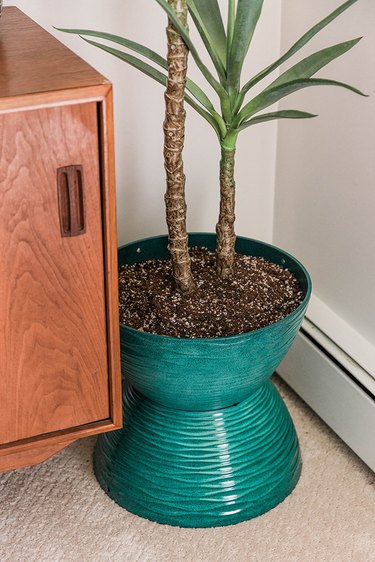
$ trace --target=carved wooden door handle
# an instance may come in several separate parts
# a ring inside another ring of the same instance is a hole
[[[57,179],[58,195],[59,213],[61,233],[62,237],[70,237],[82,234],[86,231],[85,214],[85,202],[84,191],[83,170],[81,165],[72,165],[63,167],[57,169]]]

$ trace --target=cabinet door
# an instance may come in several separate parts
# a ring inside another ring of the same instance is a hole
[[[6,443],[109,418],[109,405],[105,299],[97,110],[95,102],[44,108],[0,115],[0,443]],[[64,228],[69,230],[69,193],[67,187],[68,177],[60,174],[60,209],[57,183],[59,167],[80,166],[79,193],[76,200],[82,228],[74,231],[75,236],[64,235]]]

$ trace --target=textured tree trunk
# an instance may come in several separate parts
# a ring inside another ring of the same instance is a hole
[[[192,276],[190,258],[188,250],[188,239],[186,228],[185,175],[184,176],[182,153],[184,143],[185,123],[184,96],[187,68],[188,49],[170,20],[167,27],[168,47],[168,80],[165,94],[166,114],[164,124],[164,159],[167,178],[167,190],[165,195],[166,215],[169,237],[169,249],[171,256],[174,278],[179,290],[184,293],[188,293],[194,290],[195,284]],[[187,11],[186,0],[168,0],[170,4],[178,14],[181,22],[186,26],[187,18]]]
[[[235,194],[234,165],[235,149],[228,150],[222,149],[222,154],[220,164],[220,212],[218,222],[216,226],[217,240],[217,247],[216,251],[217,257],[217,270],[220,277],[225,279],[232,275],[235,252],[235,244],[236,238],[234,230],[235,214]]]

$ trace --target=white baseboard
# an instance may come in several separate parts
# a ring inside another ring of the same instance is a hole
[[[375,344],[367,339],[354,327],[348,323],[325,303],[314,294],[312,294],[308,308],[307,317],[313,325],[317,326],[324,334],[342,350],[344,350],[347,357],[354,361],[359,366],[375,379]]]
[[[277,371],[278,373],[295,391],[371,469],[375,471],[375,397],[372,391],[374,379],[359,369],[358,364],[348,360],[347,356],[330,340],[309,322],[305,320],[304,325],[291,349]]]

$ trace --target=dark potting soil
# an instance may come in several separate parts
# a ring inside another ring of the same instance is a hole
[[[119,278],[120,302],[120,321],[128,326],[142,331],[177,337],[202,338],[234,335],[259,329],[280,320],[297,308],[304,296],[296,279],[289,271],[262,258],[236,254],[233,277],[226,280],[219,279],[215,267],[215,253],[203,248],[193,248],[190,253],[193,273],[197,286],[196,292],[188,295],[182,295],[176,290],[172,275],[170,260],[151,260],[121,267]]]

